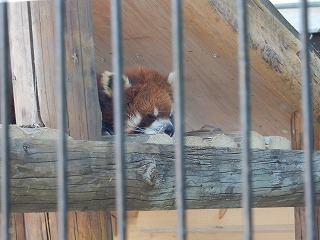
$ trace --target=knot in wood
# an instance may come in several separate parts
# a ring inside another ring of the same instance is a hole
[[[150,186],[154,186],[156,181],[157,172],[158,172],[156,168],[156,164],[153,162],[152,162],[145,165],[144,166],[145,169],[142,176],[145,183],[146,183]]]
[[[28,151],[30,147],[27,143],[24,143],[23,146],[24,151],[27,152],[28,152]]]
[[[74,52],[72,56],[73,62],[75,64],[79,63],[79,62],[78,58],[77,53]]]

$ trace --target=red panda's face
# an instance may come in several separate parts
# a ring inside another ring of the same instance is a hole
[[[173,109],[172,92],[162,88],[152,82],[158,79],[152,80],[143,86],[142,85],[132,86],[131,92],[127,90],[128,94],[132,94],[133,97],[128,96],[127,100],[127,114],[126,131],[130,133],[138,133],[149,134],[166,133],[171,136],[172,136],[174,132],[173,121]],[[132,93],[133,90],[136,93]]]
[[[125,71],[123,78],[125,83],[125,111],[126,109],[125,129],[126,133],[137,134],[150,134],[165,133],[171,136],[174,134],[173,117],[173,92],[172,88],[173,76],[165,77],[156,71],[144,68],[132,68]],[[108,124],[113,125],[111,121],[112,117],[110,119],[110,110],[103,109],[103,106],[109,105],[109,109],[112,104],[101,103],[101,92],[99,91],[100,104],[102,109],[103,121]],[[103,87],[105,94],[109,93],[109,97],[104,99],[112,102],[111,93],[111,86],[110,81],[103,83],[103,77],[99,88]],[[112,80],[110,72],[107,78]]]

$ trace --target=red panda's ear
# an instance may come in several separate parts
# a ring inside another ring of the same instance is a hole
[[[103,90],[103,91],[107,96],[112,97],[112,86],[113,78],[113,73],[112,73],[108,71],[104,71],[101,76],[101,83]],[[131,83],[130,83],[128,78],[127,77],[123,75],[122,78],[124,82],[124,88],[126,89],[130,87],[131,87]]]
[[[174,85],[174,81],[175,83],[176,76],[175,72],[170,72],[169,77],[168,75],[168,80],[169,84],[173,87]]]

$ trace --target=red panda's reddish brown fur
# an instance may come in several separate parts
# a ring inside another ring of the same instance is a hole
[[[141,129],[140,133],[148,133],[148,131],[143,132],[142,130],[148,129],[154,123],[156,119],[166,120],[164,125],[169,124],[161,129],[161,123],[159,126],[159,131],[165,131],[165,128],[170,125],[170,129],[173,130],[173,126],[170,120],[173,110],[173,104],[172,79],[165,76],[154,70],[141,67],[137,67],[133,68],[130,68],[125,71],[123,78],[125,82],[125,87],[124,91],[125,95],[125,107],[126,133],[135,133],[135,128],[137,127]],[[112,82],[112,74],[108,72],[105,72],[98,77],[99,98],[102,114],[103,122],[110,126],[113,126],[112,93],[110,79],[110,77]]]

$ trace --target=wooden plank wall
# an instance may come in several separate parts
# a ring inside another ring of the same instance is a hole
[[[184,46],[186,86],[186,125],[187,131],[200,129],[204,125],[212,125],[220,128],[227,132],[239,131],[239,118],[237,46],[237,36],[235,1],[184,0]],[[290,29],[274,7],[266,0],[251,0],[249,9],[251,34],[250,39],[252,94],[252,116],[253,130],[263,135],[281,135],[290,139],[290,122],[292,113],[300,108],[300,99],[299,68],[300,64],[299,51],[299,42],[294,29]],[[170,1],[133,0],[123,2],[123,32],[124,58],[126,66],[141,65],[154,68],[167,75],[172,69],[171,42]],[[94,36],[96,52],[97,73],[107,69],[111,69],[111,58],[112,54],[110,32],[109,1],[101,0],[92,0]],[[319,60],[313,52],[312,57],[315,63],[314,67],[316,71],[314,83],[317,91],[319,78]]]
[[[228,209],[224,216],[219,215],[219,209],[207,209],[205,210],[188,210],[186,215],[187,217],[187,228],[188,226],[187,236],[189,240],[196,240],[200,239],[205,240],[213,239],[226,240],[242,240],[242,213],[241,209]],[[128,213],[128,239],[137,240],[171,240],[175,239],[176,221],[176,211],[133,211]],[[263,209],[253,209],[254,219],[254,239],[259,240],[294,240],[294,213],[293,208],[273,208]]]
[[[53,1],[36,1],[32,2],[12,3],[9,6],[11,56],[16,115],[17,125],[30,125],[35,126],[44,125],[53,128],[57,128],[56,117],[56,98],[54,22]],[[79,2],[70,0],[66,6],[66,13],[67,17],[66,26],[67,102],[67,113],[66,111],[68,133],[75,139],[101,140],[101,115],[98,100],[95,73],[95,65],[94,48],[92,35],[91,6],[89,0]],[[27,213],[25,214],[14,214],[12,220],[12,239],[23,240],[42,240],[57,239],[56,213]],[[69,214],[69,239],[106,239],[106,212],[73,212]]]
[[[295,112],[292,117],[292,121],[291,125],[292,131],[292,149],[298,150],[303,149],[303,137],[302,116],[302,112]],[[295,227],[295,240],[306,240],[305,225],[305,207],[294,207]],[[314,150],[320,150],[320,112],[315,110],[314,117]],[[316,223],[317,229],[317,239],[320,240],[320,229],[319,225],[320,221],[320,207],[316,205],[315,209],[315,213],[317,224]]]

